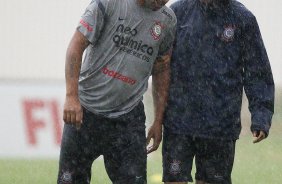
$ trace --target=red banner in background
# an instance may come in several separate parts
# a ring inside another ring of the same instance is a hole
[[[45,131],[45,130],[47,126],[51,126],[53,132],[52,132],[54,143],[55,144],[59,146],[61,141],[62,132],[62,128],[59,108],[59,102],[55,99],[46,100],[40,99],[24,99],[22,102],[22,106],[24,114],[24,121],[26,129],[26,132],[28,140],[28,144],[35,146],[38,144],[37,133],[40,131]],[[40,111],[44,111],[42,110],[47,110],[48,114],[49,117],[50,115],[50,119],[49,121],[41,117],[36,117],[36,112]]]
[[[60,144],[62,136],[63,126],[63,105],[65,97],[65,86],[64,82],[59,83],[43,82],[29,82],[23,83],[17,82],[0,82],[0,158],[10,157],[11,158],[59,158]],[[147,122],[153,122],[153,113],[151,96],[151,92],[145,94],[144,101],[146,107],[145,109],[147,116]]]
[[[0,83],[0,142],[0,158],[7,157],[13,157],[17,158],[21,157],[28,158],[47,158],[49,157],[58,158],[59,154],[61,141],[63,124],[62,113],[62,107],[65,91],[64,83],[34,83],[30,82],[28,83]]]

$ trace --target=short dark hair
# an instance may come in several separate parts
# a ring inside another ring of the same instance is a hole
[[[217,0],[220,4],[224,5],[228,5],[230,2],[230,0]]]

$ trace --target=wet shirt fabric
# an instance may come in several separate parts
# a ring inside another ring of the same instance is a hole
[[[173,4],[171,7],[174,11],[178,20],[177,25],[176,42],[173,51],[171,65],[172,74],[168,105],[166,112],[164,125],[166,131],[179,134],[185,134],[197,137],[204,137],[230,139],[238,139],[241,129],[240,111],[241,111],[243,88],[249,100],[249,107],[252,117],[252,121],[251,130],[263,130],[268,134],[274,109],[274,83],[270,65],[257,22],[253,14],[237,1],[232,1],[224,7],[212,7],[211,5],[205,6],[198,0],[182,0]]]
[[[172,10],[167,7],[163,7],[157,11],[153,11],[139,6],[135,0],[101,0],[100,4],[94,0],[90,4],[84,13],[77,29],[92,43],[87,49],[85,57],[81,70],[79,81],[79,91],[81,104],[91,112],[109,117],[117,117],[130,111],[142,100],[142,97],[148,86],[148,81],[156,58],[166,55],[171,49],[175,33],[176,20],[175,15]],[[104,8],[101,8],[101,3]]]

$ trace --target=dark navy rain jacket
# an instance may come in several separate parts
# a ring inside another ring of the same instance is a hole
[[[211,5],[205,6],[198,0],[179,0],[170,7],[174,10],[178,20],[177,27],[177,35],[172,57],[171,66],[172,72],[168,103],[165,115],[164,127],[166,132],[189,135],[197,137],[232,139],[238,139],[241,129],[241,125],[240,114],[241,110],[243,89],[245,90],[249,103],[249,107],[252,117],[252,121],[251,130],[263,130],[268,134],[274,109],[274,83],[270,65],[257,22],[253,14],[237,1],[230,1],[228,5],[220,7],[215,7]]]

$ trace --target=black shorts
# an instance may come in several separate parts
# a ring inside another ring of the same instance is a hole
[[[163,142],[163,182],[193,182],[191,174],[194,156],[195,157],[196,171],[195,179],[209,183],[218,184],[231,184],[231,174],[234,160],[235,148],[235,140],[222,140],[216,139],[194,138],[190,136],[184,135],[174,134],[170,134],[165,132]]]
[[[109,177],[114,184],[146,184],[146,161],[147,157],[146,150],[145,120],[145,116],[143,103],[141,103],[130,112],[117,118],[113,118],[111,119],[96,115],[84,109],[83,118],[83,123],[80,129],[78,131],[73,125],[65,124],[64,129],[61,147],[58,178],[57,183],[60,184],[89,184],[91,177],[91,168],[93,161],[101,155],[103,155],[104,159],[105,167]]]

